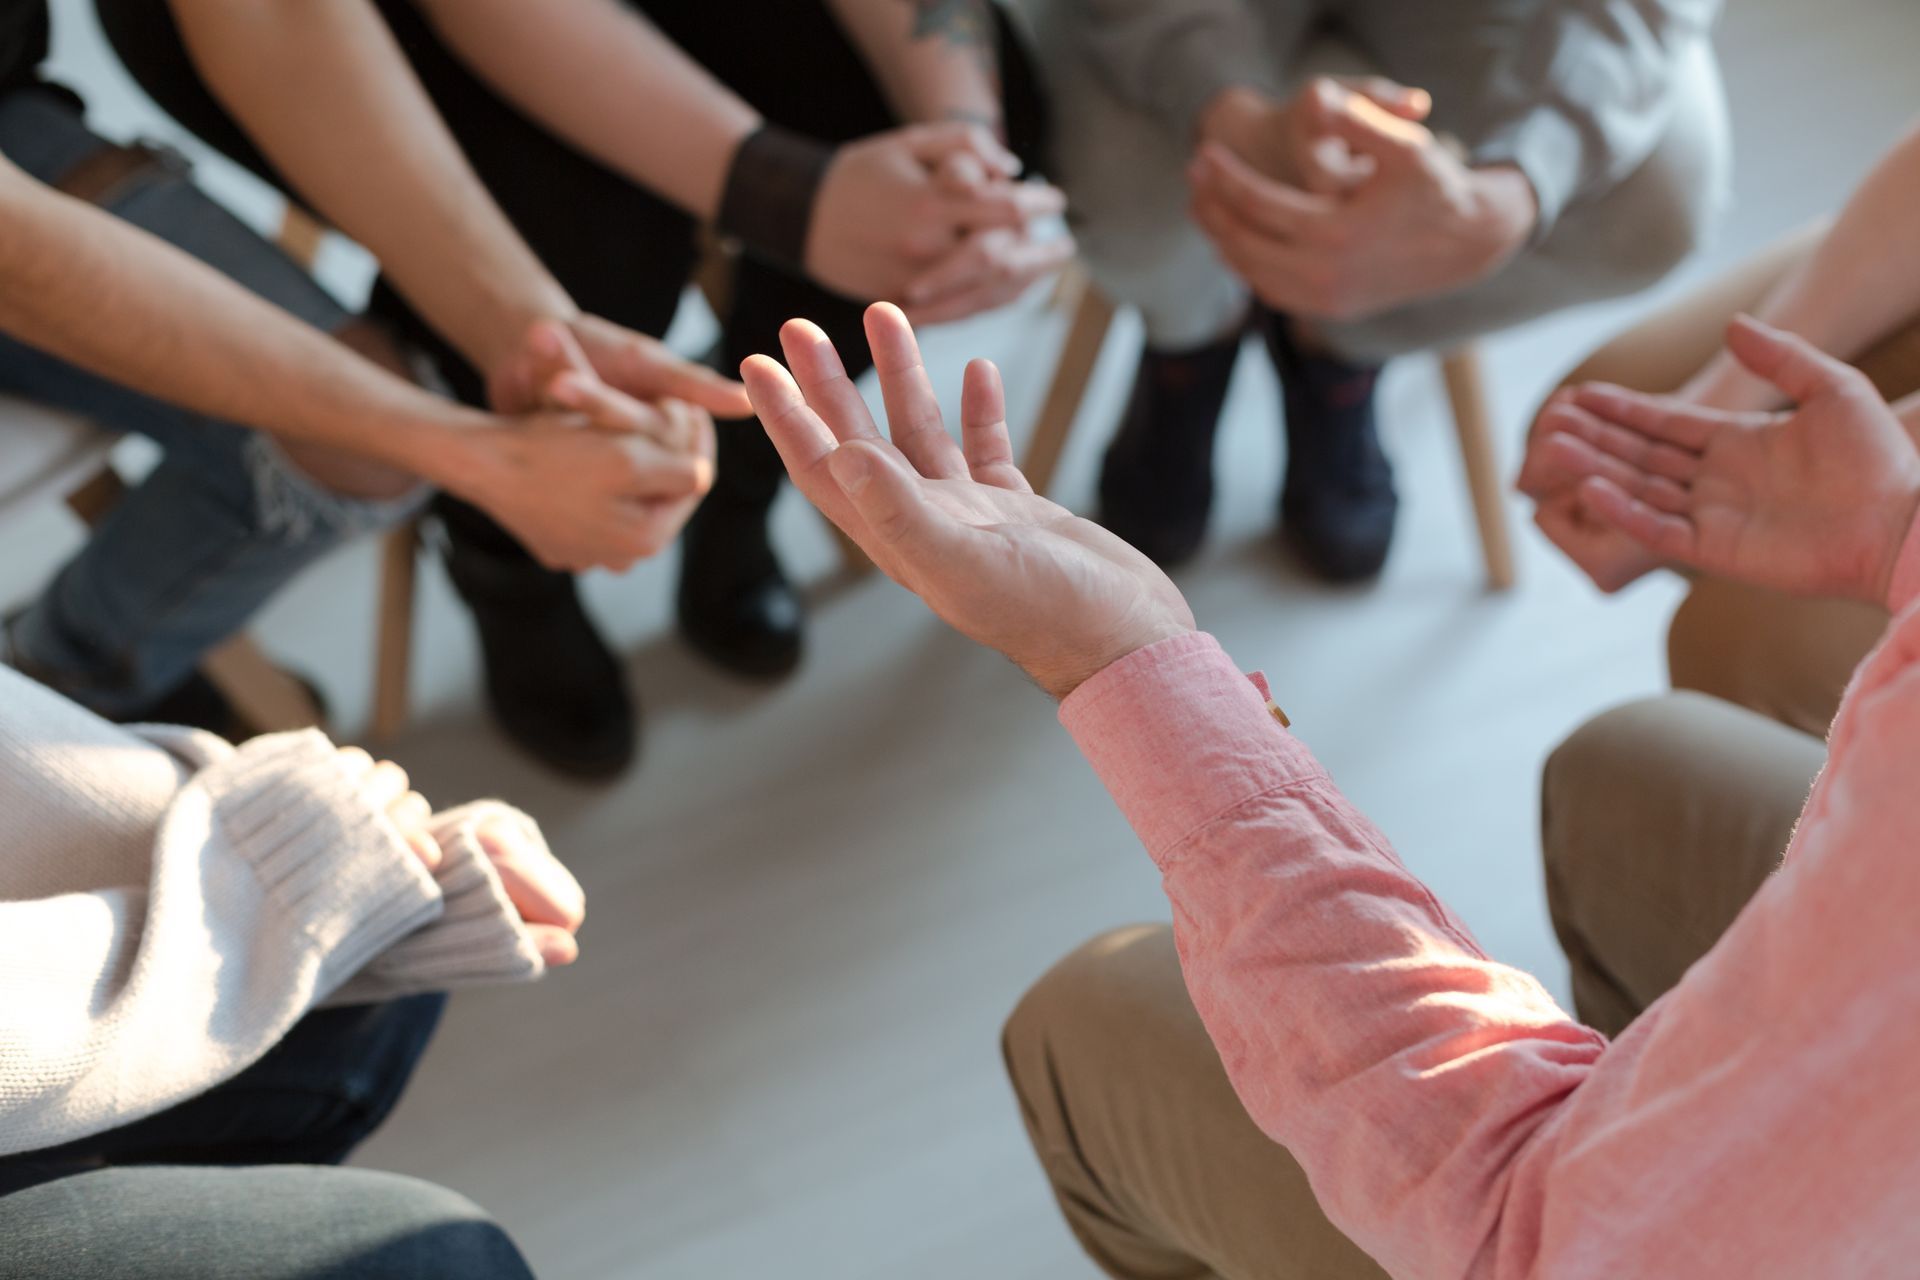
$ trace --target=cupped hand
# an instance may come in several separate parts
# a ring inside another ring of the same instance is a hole
[[[1467,286],[1492,274],[1522,247],[1538,216],[1532,188],[1514,168],[1472,169],[1419,121],[1380,106],[1371,96],[1334,85],[1323,121],[1328,136],[1352,153],[1338,175],[1303,186],[1269,176],[1219,142],[1204,142],[1189,170],[1192,216],[1226,262],[1269,307],[1308,319],[1353,320]]]
[[[1744,366],[1779,389],[1794,407],[1784,412],[1729,412],[1595,384],[1583,388],[1545,419],[1550,465],[1580,475],[1578,498],[1592,518],[1619,531],[1659,557],[1750,583],[1793,592],[1847,597],[1886,603],[1894,565],[1920,504],[1920,450],[1863,374],[1794,336],[1742,316],[1728,329],[1727,348]]]
[[[937,615],[971,639],[1004,653],[1055,698],[1063,698],[1091,675],[1140,648],[1194,629],[1194,617],[1176,587],[1152,562],[1106,530],[1033,493],[1013,461],[1000,378],[992,363],[978,360],[968,366],[962,398],[960,444],[948,434],[909,323],[897,307],[881,303],[868,309],[866,328],[892,431],[891,441],[878,430],[829,339],[809,321],[791,320],[780,334],[789,370],[766,356],[751,357],[741,368],[750,395],[796,486],[896,581],[921,597]]]
[[[1025,250],[1022,240],[1035,240],[1036,224],[1057,216],[1064,208],[1064,195],[1044,183],[1018,181],[1019,161],[981,126],[961,123],[907,125],[846,144],[836,152],[818,191],[809,230],[805,263],[809,276],[846,297],[907,302],[914,282],[922,282],[920,306],[945,301],[952,312],[955,298],[971,293],[977,309],[997,295],[980,292],[981,285],[1005,285],[1014,277],[1035,278],[1064,259],[1057,248]],[[966,254],[935,294],[924,287],[929,271]],[[1012,233],[987,240],[972,239],[993,231]]]
[[[1662,559],[1635,540],[1588,511],[1578,492],[1586,472],[1564,460],[1560,446],[1551,443],[1556,424],[1591,416],[1574,404],[1575,387],[1564,387],[1554,393],[1535,420],[1529,434],[1524,460],[1515,486],[1519,492],[1535,501],[1534,522],[1544,535],[1604,592],[1614,593],[1663,566]]]
[[[376,761],[362,748],[350,746],[337,749],[339,764],[367,802],[387,817],[396,831],[424,866],[430,871],[439,868],[443,858],[441,847],[430,829],[431,807],[420,793],[411,789],[409,777],[403,768],[389,760]]]

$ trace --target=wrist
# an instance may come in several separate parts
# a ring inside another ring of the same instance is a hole
[[[1486,266],[1489,271],[1508,260],[1526,244],[1538,224],[1540,207],[1537,195],[1530,181],[1517,166],[1495,165],[1471,170],[1472,220],[1486,255]]]
[[[718,232],[735,238],[762,257],[788,268],[804,269],[808,239],[818,196],[839,149],[775,125],[764,123],[747,135],[734,152],[715,221]]]
[[[1082,685],[1107,669],[1141,651],[1163,641],[1195,633],[1197,627],[1170,619],[1147,627],[1094,655],[1072,662],[1029,669],[1029,674],[1041,688],[1058,702],[1063,702]]]
[[[499,469],[494,451],[486,446],[491,433],[500,429],[502,421],[493,415],[421,391],[421,403],[409,407],[398,416],[397,429],[391,433],[393,462],[442,490],[484,506],[490,482]]]
[[[1265,93],[1248,84],[1234,83],[1220,90],[1207,100],[1195,117],[1195,143],[1215,139],[1233,148],[1236,140],[1244,138],[1248,131],[1258,129],[1269,124],[1277,106]]]
[[[1920,593],[1920,535],[1916,535],[1915,522],[1920,519],[1920,462],[1916,462],[1906,470],[1903,482],[1898,485],[1889,508],[1888,534],[1881,539],[1882,549],[1861,595],[1870,602],[1883,605],[1892,612],[1899,612]]]

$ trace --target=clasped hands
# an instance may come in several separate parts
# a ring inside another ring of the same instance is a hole
[[[1034,282],[1064,266],[1075,247],[1063,228],[1049,227],[1066,206],[1062,193],[1046,183],[1019,180],[1020,161],[979,124],[951,122],[902,126],[844,145],[836,152],[818,192],[809,229],[806,258],[807,273],[835,291],[857,299],[896,301],[918,325],[955,320],[1014,301]]]
[[[1537,204],[1529,181],[1510,165],[1473,169],[1423,123],[1432,107],[1428,93],[1376,77],[1344,79],[1320,77],[1282,104],[1249,87],[1235,86],[1214,97],[1200,116],[1196,152],[1189,168],[1191,214],[1227,265],[1271,308],[1308,320],[1354,320],[1466,286],[1492,274],[1524,245],[1537,221]]]

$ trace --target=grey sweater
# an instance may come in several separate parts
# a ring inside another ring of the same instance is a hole
[[[1463,26],[1484,25],[1502,44],[1479,98],[1455,113],[1476,164],[1513,162],[1529,178],[1539,199],[1541,236],[1566,206],[1611,188],[1646,160],[1667,129],[1679,60],[1708,36],[1721,0],[1366,0],[1377,24],[1392,26],[1395,5],[1406,7],[1408,23],[1432,24],[1438,9]],[[1264,17],[1307,7],[1339,19],[1341,0],[1306,5],[1306,0],[1064,0],[1077,8],[1089,49],[1104,80],[1124,99],[1187,134],[1201,108],[1220,90],[1238,82],[1274,87]]]
[[[315,1004],[366,1001],[464,983],[537,978],[544,966],[474,834],[480,819],[511,810],[485,802],[435,817],[446,856],[438,872],[428,873],[386,818],[359,794],[324,735],[311,731],[266,736],[235,749],[211,735],[178,728],[119,729],[0,666],[0,1155],[39,1149],[122,1125],[204,1091],[260,1058]]]

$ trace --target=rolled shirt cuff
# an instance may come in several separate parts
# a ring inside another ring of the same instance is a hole
[[[1324,773],[1311,754],[1275,717],[1261,678],[1242,675],[1212,636],[1198,632],[1157,642],[1113,664],[1083,683],[1061,705],[1060,718],[1150,853],[1159,864],[1199,828],[1257,795]]]

